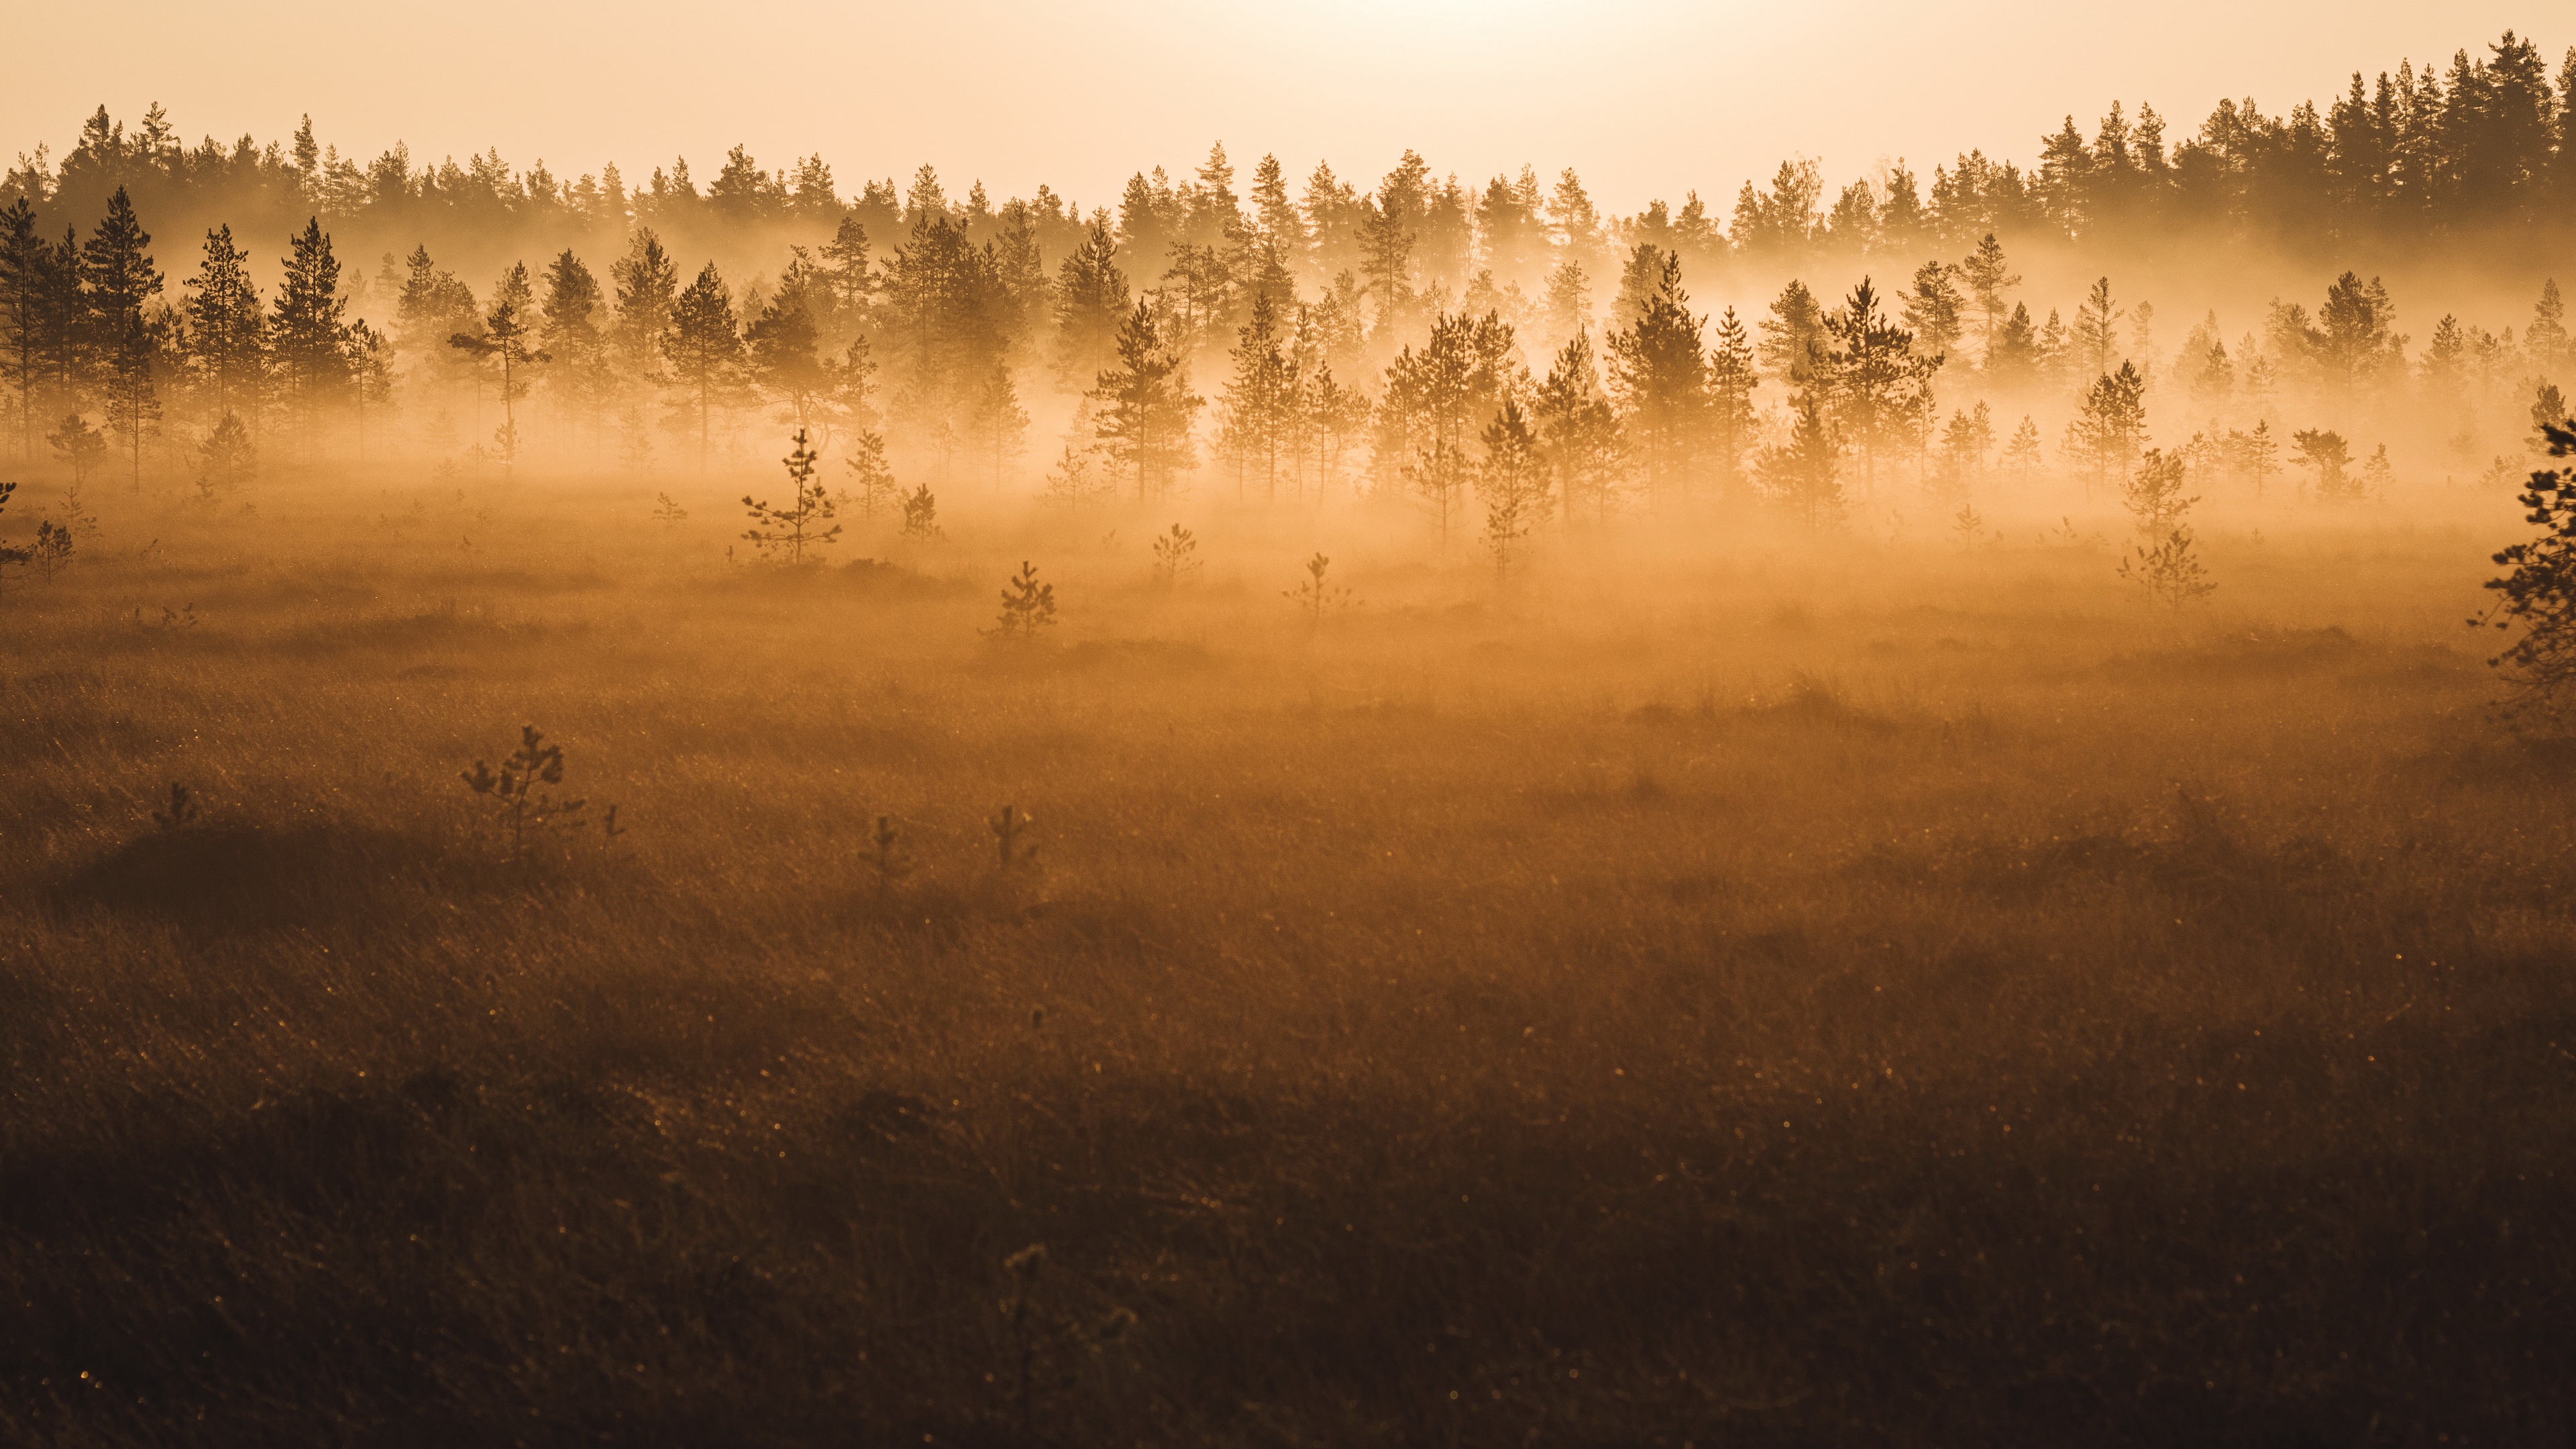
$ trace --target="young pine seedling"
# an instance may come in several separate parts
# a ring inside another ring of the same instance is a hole
[[[1158,583],[1168,587],[1176,584],[1185,576],[1195,572],[1200,566],[1196,558],[1197,542],[1194,533],[1175,522],[1167,533],[1156,536],[1153,543],[1155,576]]]
[[[1042,584],[1037,581],[1033,563],[1024,560],[1022,570],[1007,582],[1001,594],[1001,607],[996,628],[985,632],[985,637],[1003,642],[1029,643],[1039,638],[1043,630],[1056,624],[1056,610],[1052,584]]]
[[[688,514],[667,492],[657,492],[657,506],[651,516],[668,527],[673,527],[687,520]]]
[[[882,898],[889,894],[893,886],[911,873],[913,867],[908,855],[900,846],[901,830],[885,815],[878,815],[870,839],[874,849],[869,862],[877,876],[877,895]]]
[[[174,782],[169,785],[166,809],[152,811],[152,817],[157,829],[164,833],[176,832],[197,821],[201,813],[192,792],[183,784]]]
[[[532,725],[523,727],[521,743],[496,774],[485,761],[477,760],[473,769],[459,776],[476,794],[489,797],[500,828],[508,834],[513,859],[523,852],[527,832],[549,828],[579,828],[585,799],[557,800],[551,792],[537,787],[561,784],[565,768],[562,746],[546,744],[541,733]]]
[[[1036,852],[1035,844],[1020,844],[1032,824],[1029,816],[1009,804],[987,822],[997,839],[1000,863],[1006,871],[1016,865],[1033,863]]]
[[[1282,597],[1288,599],[1307,615],[1310,627],[1317,627],[1327,612],[1347,607],[1352,603],[1349,588],[1327,585],[1326,576],[1331,560],[1318,551],[1304,565],[1306,579],[1293,589],[1283,591]]]

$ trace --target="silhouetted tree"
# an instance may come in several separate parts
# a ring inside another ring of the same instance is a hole
[[[699,468],[704,472],[711,438],[711,416],[731,385],[743,351],[732,296],[714,262],[706,263],[694,281],[673,300],[662,351],[672,364],[689,410],[695,414],[699,435]]]

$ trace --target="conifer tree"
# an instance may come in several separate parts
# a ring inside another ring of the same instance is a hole
[[[1271,295],[1267,291],[1254,294],[1247,320],[1238,330],[1238,345],[1232,350],[1233,374],[1223,395],[1225,447],[1236,463],[1239,498],[1243,495],[1246,473],[1257,472],[1263,482],[1265,501],[1275,502],[1280,469],[1292,443],[1298,393],[1295,363],[1282,352]]]
[[[1791,403],[1792,427],[1783,442],[1762,449],[1757,469],[1769,496],[1812,533],[1841,522],[1844,501],[1838,478],[1840,449],[1813,389],[1801,390]]]
[[[263,397],[266,366],[266,315],[247,266],[249,257],[235,246],[228,225],[208,231],[198,275],[185,280],[188,347],[195,372],[210,401],[209,413],[236,415],[255,442]]]
[[[390,404],[393,394],[390,340],[362,318],[347,329],[347,366],[352,383],[359,462],[367,461],[368,411],[371,405],[381,410]]]
[[[1506,578],[1534,524],[1546,516],[1549,503],[1548,472],[1536,432],[1517,401],[1509,398],[1480,435],[1485,454],[1476,474],[1475,488],[1487,511],[1483,540],[1494,561],[1498,578]]]
[[[2109,278],[2103,277],[2096,282],[2079,308],[2074,328],[2075,358],[2089,376],[2111,372],[2113,359],[2121,354],[2117,323],[2127,313],[2113,304]]]
[[[776,288],[743,330],[751,377],[784,411],[785,417],[800,432],[810,431],[817,421],[815,414],[828,385],[830,369],[819,353],[820,333],[816,311],[825,294],[822,276],[798,250]]]
[[[862,324],[876,286],[869,264],[869,239],[864,225],[855,214],[841,217],[833,240],[821,249],[826,260],[825,270],[834,303],[834,314],[844,331]]]
[[[1119,329],[1129,310],[1129,284],[1115,262],[1116,248],[1104,219],[1095,219],[1079,247],[1060,264],[1056,293],[1056,363],[1059,377],[1068,382],[1093,379],[1114,355]]]
[[[1548,273],[1543,305],[1550,336],[1569,340],[1588,328],[1590,321],[1590,298],[1588,277],[1580,263],[1569,256]]]
[[[2101,484],[2115,474],[2125,476],[2146,437],[2144,381],[2133,363],[2123,360],[2116,372],[2104,373],[2086,393],[2078,418],[2068,426],[2072,454],[2084,464],[2090,484]]]
[[[33,458],[35,391],[41,380],[43,266],[47,246],[36,226],[35,212],[23,193],[0,212],[0,381],[13,396],[17,452],[22,461]]]
[[[1648,497],[1657,501],[1687,486],[1708,421],[1707,363],[1700,341],[1705,318],[1690,314],[1677,254],[1663,253],[1653,289],[1629,324],[1609,336],[1612,381],[1623,405],[1623,426],[1641,460]]]
[[[989,464],[992,484],[999,490],[1008,460],[1024,453],[1029,416],[1020,404],[1015,380],[1008,364],[996,359],[976,397],[969,421],[981,459]]]
[[[274,304],[269,332],[271,355],[282,395],[306,435],[308,445],[321,408],[347,381],[347,335],[342,319],[347,304],[339,289],[339,265],[333,255],[329,236],[321,231],[316,217],[290,243],[289,256]]]
[[[139,491],[143,439],[162,413],[153,375],[161,344],[145,311],[146,300],[162,291],[164,281],[147,250],[151,239],[138,222],[124,186],[119,186],[110,200],[107,214],[82,250],[80,270],[89,310],[90,352],[96,363],[108,423],[128,451],[133,485]]]
[[[535,329],[529,317],[534,289],[524,264],[515,262],[494,289],[494,303],[479,334],[462,332],[452,334],[448,344],[460,352],[499,364],[499,395],[505,411],[503,427],[494,433],[498,453],[503,462],[505,479],[511,475],[520,447],[520,435],[515,425],[515,402],[528,392],[530,368],[548,361],[550,356],[535,345]]]
[[[2007,293],[2023,279],[2011,269],[1995,233],[1987,231],[1972,254],[1959,264],[1959,276],[1966,282],[1981,326],[1982,346],[1979,361],[1988,371],[1994,371],[1999,333],[2006,317]]]
[[[1578,329],[1558,352],[1538,393],[1537,413],[1542,445],[1569,521],[1579,505],[1587,506],[1597,524],[1605,524],[1617,491],[1617,472],[1621,444],[1617,416],[1602,387],[1588,333]]]
[[[569,248],[549,263],[544,273],[545,295],[540,307],[538,338],[552,360],[547,378],[562,416],[572,425],[597,417],[608,385],[606,339],[599,321],[604,296],[595,275]]]
[[[1923,407],[1932,373],[1941,365],[1941,358],[1920,356],[1913,349],[1913,335],[1887,319],[1871,281],[1865,276],[1841,309],[1824,319],[1831,345],[1819,369],[1819,378],[1829,397],[1839,433],[1861,450],[1865,487],[1875,490],[1875,467],[1881,453],[1905,431],[1914,414]]]
[[[1717,470],[1721,501],[1732,506],[1741,501],[1744,489],[1743,461],[1754,436],[1757,418],[1755,394],[1759,379],[1753,345],[1743,325],[1730,305],[1719,321],[1716,338],[1708,353],[1707,453]]]
[[[1824,309],[1802,281],[1792,279],[1770,305],[1769,314],[1758,326],[1763,338],[1758,347],[1759,360],[1765,371],[1794,388],[1807,386],[1816,376],[1826,345]]]
[[[1901,310],[1905,325],[1914,332],[1920,349],[1928,355],[1948,357],[1963,332],[1966,304],[1953,280],[1957,269],[1938,261],[1928,261],[1915,271],[1911,293],[1904,299]]]
[[[76,228],[67,225],[60,242],[42,247],[38,272],[39,365],[51,396],[50,405],[77,413],[84,405],[91,337],[89,301],[82,284],[81,253]]]
[[[1170,490],[1175,476],[1193,464],[1189,427],[1204,401],[1191,391],[1180,360],[1162,343],[1156,311],[1150,302],[1139,299],[1131,309],[1116,338],[1115,364],[1098,372],[1092,393],[1099,441],[1123,472],[1135,478],[1139,502]]]
[[[690,410],[695,413],[700,437],[699,468],[704,471],[710,444],[712,414],[731,384],[742,350],[732,296],[714,262],[707,262],[691,285],[674,299],[663,344],[664,355],[671,361]]]

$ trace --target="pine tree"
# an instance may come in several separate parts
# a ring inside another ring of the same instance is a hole
[[[883,437],[872,430],[862,430],[855,435],[844,465],[849,475],[844,487],[854,491],[859,501],[863,518],[872,518],[877,509],[898,499],[902,492],[886,459]]]
[[[528,316],[533,298],[533,285],[523,263],[515,263],[494,288],[494,303],[479,333],[452,333],[448,345],[462,353],[496,362],[500,369],[499,394],[505,412],[503,427],[494,433],[498,453],[503,462],[505,479],[511,475],[521,444],[515,424],[515,402],[529,391],[528,372],[536,365],[550,361],[548,353],[535,346],[535,331]]]
[[[2121,355],[2117,323],[2127,313],[2113,304],[2109,278],[2103,277],[2096,282],[2079,308],[2074,329],[2075,358],[2088,374],[2104,374],[2111,371],[2113,359]]]
[[[256,441],[258,419],[264,399],[267,357],[265,310],[247,267],[249,257],[235,246],[228,225],[208,231],[198,275],[186,280],[187,343],[198,381],[208,394],[210,414],[236,416]]]
[[[2571,351],[2570,338],[2565,321],[2566,309],[2558,283],[2552,278],[2546,280],[2534,310],[2533,320],[2524,332],[2523,345],[2534,366],[2544,376],[2562,375],[2576,369],[2576,351]],[[2567,150],[2562,152],[2562,162],[2576,177],[2576,133],[2570,133]],[[2570,105],[2576,108],[2576,94],[2571,94]]]
[[[799,248],[777,286],[743,331],[751,379],[784,409],[784,417],[802,433],[814,427],[816,409],[828,385],[831,369],[819,353],[820,333],[816,312],[825,295],[823,278]]]
[[[2038,473],[2042,463],[2042,446],[2039,432],[2033,419],[2026,414],[2006,446],[2001,461],[2004,470],[2025,483]]]
[[[1516,400],[1508,399],[1480,435],[1486,453],[1476,475],[1475,488],[1486,508],[1485,543],[1494,560],[1498,578],[1506,578],[1522,544],[1537,521],[1545,517],[1549,506],[1548,470],[1537,435]]]
[[[363,464],[367,458],[367,431],[368,409],[371,404],[381,410],[391,403],[393,392],[390,340],[363,319],[351,324],[347,332],[347,367],[352,383],[359,460]]]
[[[865,227],[856,215],[845,215],[840,220],[833,240],[822,248],[827,264],[825,269],[834,302],[834,316],[840,329],[847,332],[863,323],[876,286],[869,264],[869,241]]]
[[[1708,421],[1707,361],[1700,344],[1705,318],[1690,314],[1677,254],[1664,253],[1658,266],[1654,289],[1627,326],[1609,335],[1612,383],[1624,407],[1623,426],[1641,458],[1648,497],[1658,501],[1676,491],[1686,492]]]
[[[695,413],[700,437],[699,468],[706,469],[713,412],[731,385],[742,351],[732,296],[714,262],[709,261],[688,288],[674,299],[662,350],[673,365],[689,407]]]
[[[1824,319],[1831,345],[1817,372],[1830,400],[1838,432],[1862,451],[1864,485],[1874,491],[1876,461],[1889,444],[1903,436],[1914,415],[1925,408],[1930,378],[1942,359],[1915,354],[1912,335],[1887,319],[1871,281],[1865,277],[1841,309]]]
[[[1813,389],[1799,391],[1791,403],[1792,427],[1787,439],[1762,450],[1757,468],[1771,500],[1788,510],[1812,534],[1841,521],[1844,501],[1838,479],[1840,450]]]
[[[1731,506],[1743,500],[1743,462],[1756,428],[1755,394],[1759,379],[1753,346],[1745,328],[1730,305],[1719,321],[1716,339],[1708,351],[1707,452],[1717,468],[1721,500]]]
[[[133,485],[139,492],[143,441],[162,413],[153,374],[162,343],[145,311],[146,300],[162,291],[164,280],[147,251],[151,237],[141,229],[123,185],[111,196],[107,214],[81,252],[81,276],[89,309],[90,353],[95,360],[108,424],[127,446]]]
[[[1020,404],[1015,379],[1007,363],[996,360],[977,394],[969,421],[980,455],[990,464],[992,484],[999,490],[1007,461],[1024,453],[1029,416]]]
[[[1922,350],[1929,355],[1947,357],[1962,334],[1966,304],[1953,281],[1958,269],[1937,261],[1927,261],[1914,274],[1912,291],[1903,301],[1902,314],[1905,325],[1913,331]]]
[[[1115,353],[1117,335],[1130,306],[1128,282],[1116,264],[1116,248],[1104,220],[1096,219],[1075,251],[1060,265],[1056,290],[1056,363],[1059,377],[1069,383],[1094,378]]]
[[[1231,355],[1235,369],[1223,396],[1225,448],[1237,464],[1238,497],[1242,497],[1246,472],[1257,471],[1263,480],[1265,501],[1275,502],[1279,471],[1292,442],[1298,389],[1295,364],[1281,350],[1272,296],[1267,291],[1254,294],[1248,319],[1238,330],[1238,342]]]
[[[1100,370],[1090,396],[1097,408],[1098,440],[1121,469],[1135,477],[1139,502],[1150,500],[1159,491],[1168,492],[1176,475],[1193,465],[1190,426],[1203,400],[1190,390],[1181,362],[1162,342],[1157,314],[1151,303],[1139,299],[1131,309],[1116,338],[1115,365]]]
[[[22,461],[33,459],[35,391],[41,380],[43,266],[47,247],[36,226],[35,213],[26,196],[19,195],[0,214],[0,380],[14,396],[17,450]]]
[[[1758,347],[1759,360],[1769,374],[1794,388],[1807,386],[1816,376],[1826,345],[1824,310],[1804,282],[1792,279],[1770,305],[1769,314],[1758,326],[1763,338]]]
[[[1588,333],[1578,329],[1558,352],[1538,393],[1538,423],[1547,460],[1555,476],[1557,493],[1570,520],[1579,503],[1587,504],[1597,524],[1606,524],[1615,497],[1621,443],[1617,415],[1603,390]]]
[[[76,228],[67,226],[60,242],[42,247],[38,272],[38,364],[50,392],[50,405],[77,413],[84,406],[91,338],[89,301],[82,283],[81,254]]]
[[[1581,264],[1569,256],[1548,273],[1543,305],[1550,336],[1569,340],[1589,327],[1590,319],[1590,298],[1588,278]]]
[[[2104,373],[2086,393],[2077,419],[2068,426],[2073,455],[2084,464],[2090,483],[2099,485],[2115,474],[2125,475],[2146,437],[2144,381],[2133,363],[2124,360],[2116,372]]]
[[[746,494],[741,500],[752,525],[741,537],[771,557],[782,555],[792,567],[803,564],[805,551],[836,542],[843,528],[835,521],[835,503],[818,477],[820,456],[810,448],[807,432],[800,428],[793,436],[791,453],[783,462],[794,489],[791,505],[775,506]]]
[[[320,230],[317,217],[290,244],[289,256],[274,304],[269,332],[271,356],[283,397],[309,439],[320,410],[347,382],[347,335],[342,319],[346,304],[339,287],[339,265],[333,255],[329,236]]]
[[[606,339],[599,322],[603,292],[593,272],[568,248],[549,263],[544,273],[545,295],[540,310],[538,336],[546,353],[553,359],[547,378],[561,414],[573,427],[586,418],[597,418],[608,387]]]
[[[1981,326],[1983,343],[1979,364],[1991,372],[1995,369],[1997,341],[2005,316],[2006,294],[2023,279],[2011,270],[1994,232],[1985,233],[1974,252],[1959,264],[1959,275],[1967,283]]]

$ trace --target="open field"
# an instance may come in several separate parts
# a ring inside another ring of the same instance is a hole
[[[1315,541],[1364,602],[1309,629],[1282,599],[1305,548],[1233,554],[1212,522],[1204,572],[1157,588],[1142,539],[1165,518],[801,572],[720,564],[725,513],[663,531],[627,496],[454,518],[275,490],[221,523],[137,502],[95,559],[0,602],[0,1074],[0,1441],[33,1444],[2534,1444],[2576,1433],[2576,997],[2569,755],[2497,725],[2481,641],[2461,627],[2504,535],[2355,514],[2211,536],[2212,606],[2150,615],[2094,546],[1763,542],[1549,556],[1519,585]],[[620,821],[511,847],[458,772],[505,755],[526,722],[566,748],[565,790]],[[1040,648],[988,645],[996,587],[1024,556],[1056,582],[1065,624]],[[1003,868],[986,820],[1007,803],[1034,817],[1035,860]],[[869,865],[879,814],[915,868],[886,884]],[[174,781],[204,802],[194,824],[155,828]]]

